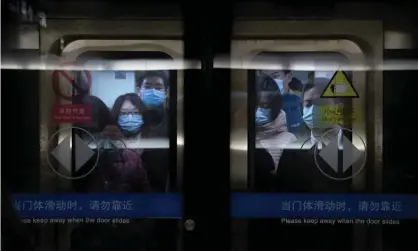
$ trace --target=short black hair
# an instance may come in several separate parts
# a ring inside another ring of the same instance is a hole
[[[269,76],[265,75],[264,75],[259,83],[259,85],[257,89],[257,91],[279,91],[279,88],[277,84],[273,78]]]
[[[315,87],[315,84],[311,83],[306,83],[308,84],[304,84],[302,90],[302,92],[301,96],[303,100],[305,93]]]
[[[138,72],[136,77],[138,86],[141,87],[142,84],[144,79],[152,77],[157,77],[162,79],[164,84],[164,88],[167,89],[168,89],[169,86],[168,75],[167,71],[161,70],[154,70],[150,71]]]
[[[280,113],[283,107],[283,98],[280,92],[270,91],[261,91],[263,92],[258,92],[257,99],[257,104],[259,104],[263,101],[266,101],[267,105],[267,107],[271,109],[271,111],[270,115],[273,121],[274,120],[275,120]]]
[[[315,85],[311,83],[308,83],[304,85],[303,86],[302,92],[304,93],[309,90],[315,87]]]

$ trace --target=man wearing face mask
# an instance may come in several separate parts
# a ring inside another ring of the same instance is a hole
[[[168,137],[168,119],[169,115],[168,108],[168,98],[169,88],[167,74],[165,71],[148,71],[139,77],[138,82],[138,94],[144,104],[153,112],[148,113],[148,117],[147,118],[150,122],[152,126],[148,130],[143,132],[144,137],[151,137],[155,138]]]
[[[151,182],[156,189],[160,192],[166,191],[168,186],[169,148],[168,122],[169,116],[168,98],[169,88],[168,79],[166,71],[148,71],[141,75],[138,79],[139,96],[147,107],[148,111],[144,115],[144,120],[149,121],[149,126],[142,129],[142,137],[148,141],[153,142],[161,146],[147,149],[144,149],[142,156],[147,166]]]
[[[308,142],[302,150],[299,144],[295,147],[284,148],[278,167],[275,184],[275,192],[284,193],[346,193],[350,191],[350,181],[340,181],[331,179],[323,174],[318,168],[314,158],[313,145],[308,138]],[[353,248],[349,245],[341,246],[340,244],[349,239],[353,228],[349,225],[329,225],[323,224],[315,225],[315,230],[309,225],[300,225],[296,228],[292,226],[280,223],[278,219],[263,225],[255,231],[260,235],[266,236],[258,246],[275,245],[273,240],[270,244],[269,240],[279,236],[284,239],[297,239],[300,241],[292,243],[292,250],[335,250],[337,246],[339,250],[349,251]],[[328,130],[339,126],[325,123],[321,120],[319,108],[328,105],[332,105],[336,99],[321,99],[320,96],[324,88],[328,85],[329,79],[325,79],[316,78],[312,84],[306,85],[302,94],[304,102],[303,111],[303,119],[311,131],[313,143],[317,143],[320,138],[325,143],[321,136]],[[326,165],[321,158],[317,158],[318,164],[322,167]],[[329,137],[338,137],[338,129],[335,133]],[[322,168],[321,171],[328,172]]]
[[[303,133],[305,128],[303,124],[300,107],[301,103],[301,99],[300,97],[302,89],[302,83],[298,79],[293,77],[291,70],[281,70],[270,73],[271,77],[273,78],[277,85],[279,90],[283,97],[283,110],[286,114],[287,123],[288,123],[288,131],[299,135]]]
[[[324,107],[335,105],[335,99],[325,98],[319,98],[323,91],[327,86],[329,79],[325,78],[316,78],[314,84],[310,83],[305,85],[304,88],[302,98],[303,96],[303,119],[306,125],[310,130],[310,139],[311,146],[319,142],[318,141],[324,133],[332,129],[337,129],[330,132],[332,133],[327,133],[327,138],[331,138],[336,136],[341,137],[341,130],[337,130],[339,125],[330,123],[322,120],[321,116],[324,109]],[[328,139],[322,139],[322,141],[326,140]]]

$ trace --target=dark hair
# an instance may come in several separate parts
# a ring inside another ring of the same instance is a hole
[[[279,88],[277,84],[273,78],[269,76],[263,76],[261,80],[257,89],[258,93],[260,91],[279,91]]]
[[[304,85],[303,84],[302,95],[302,97],[304,93],[315,87],[315,85],[311,83],[308,83]]]
[[[168,78],[166,71],[160,70],[157,70],[153,71],[149,71],[141,72],[137,73],[137,83],[140,88],[142,84],[144,80],[144,79],[152,77],[157,77],[162,79],[164,84],[164,88],[167,89],[168,89],[169,85]]]
[[[263,100],[264,100],[268,103],[267,107],[271,109],[271,111],[270,115],[272,120],[275,120],[280,113],[283,107],[283,99],[282,95],[278,92],[269,91],[265,91],[263,92],[259,92],[258,95],[257,103],[259,103]]]
[[[93,124],[92,126],[83,124],[77,124],[77,127],[83,128],[92,133],[102,132],[107,125],[112,124],[112,120],[110,112],[108,108],[103,101],[99,98],[95,96],[87,95],[89,96],[76,96],[73,103],[78,104],[89,105],[92,110],[92,116]]]
[[[283,101],[282,96],[280,93],[276,93],[273,98],[270,102],[268,106],[271,108],[271,112],[270,115],[272,120],[274,120],[277,118],[281,111],[283,107]]]
[[[117,121],[119,117],[121,108],[124,102],[126,101],[130,101],[138,110],[140,114],[144,114],[147,110],[147,107],[136,93],[128,93],[118,97],[115,101],[113,106],[111,110],[111,116],[115,124],[117,124]]]

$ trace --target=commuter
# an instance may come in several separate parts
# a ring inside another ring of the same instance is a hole
[[[346,193],[350,192],[350,181],[344,181],[332,179],[334,171],[330,168],[326,169],[328,165],[319,157],[315,159],[315,152],[311,147],[315,145],[327,144],[331,138],[337,137],[340,131],[336,129],[325,138],[321,137],[328,129],[338,128],[338,125],[323,121],[320,115],[326,105],[333,105],[338,100],[332,99],[321,99],[320,96],[330,79],[318,78],[314,80],[314,85],[307,84],[302,95],[304,101],[303,118],[306,124],[311,130],[311,140],[308,139],[310,147],[298,148],[285,148],[282,153],[278,167],[274,188],[274,192],[285,193]],[[348,251],[351,247],[348,246],[340,247],[339,244],[349,237],[353,231],[351,225],[299,225],[296,227],[284,224],[277,220],[273,220],[264,221],[260,220],[253,223],[250,230],[254,237],[254,241],[251,245],[258,248],[265,248],[275,245],[275,238],[279,237],[285,239],[297,239],[303,236],[305,240],[292,243],[290,250],[334,250],[336,246],[343,250]],[[325,176],[323,172],[327,173],[330,177]]]
[[[162,71],[148,71],[139,76],[137,81],[139,90],[138,93],[143,102],[149,109],[154,112],[150,113],[149,121],[150,123],[146,131],[143,132],[143,137],[164,138],[168,137],[168,123],[169,115],[168,108],[169,85],[168,78],[166,72]]]
[[[301,81],[293,76],[291,70],[280,70],[278,71],[274,71],[270,73],[270,76],[275,80],[278,85],[280,92],[283,94],[287,93],[292,94],[299,96],[300,96],[303,88],[303,85]]]
[[[336,104],[337,99],[319,98],[330,79],[322,78],[315,78],[313,84],[307,84],[304,89],[302,96],[304,101],[303,106],[303,118],[305,123],[309,129],[311,135],[305,141],[302,146],[295,149],[285,149],[278,170],[276,189],[283,192],[320,192],[339,191],[344,192],[348,190],[346,182],[331,179],[323,174],[323,171],[331,176],[335,175],[331,168],[324,168],[329,166],[319,156],[315,162],[314,154],[317,153],[314,149],[321,150],[323,146],[327,145],[332,139],[341,137],[342,133],[339,125],[329,121],[324,121],[322,114],[327,106]],[[320,172],[318,165],[322,167]]]
[[[169,131],[168,124],[176,124],[176,121],[169,121],[169,111],[170,107],[168,106],[169,82],[166,71],[148,71],[138,77],[139,96],[140,96],[144,103],[149,109],[145,117],[148,122],[146,127],[143,130],[142,137],[148,141],[153,143],[151,148],[144,149],[142,156],[148,170],[150,181],[153,186],[153,188],[160,192],[164,192],[168,190],[170,177],[169,173],[170,157]],[[176,183],[172,180],[172,184]]]
[[[306,84],[304,87],[302,95],[303,103],[303,119],[306,125],[310,131],[310,138],[311,146],[315,145],[321,139],[324,141],[330,141],[328,140],[336,136],[341,137],[341,130],[338,130],[339,125],[332,121],[328,121],[324,120],[323,116],[327,107],[331,106],[336,105],[338,100],[329,98],[322,98],[320,97],[323,91],[327,86],[329,79],[325,78],[314,78],[314,84],[310,83]],[[326,137],[321,137],[324,135]],[[326,143],[328,142],[321,142]]]
[[[100,152],[99,162],[97,164],[95,155],[77,171],[77,176],[88,175],[84,178],[75,180],[74,183],[76,191],[85,192],[147,192],[151,190],[146,173],[140,155],[133,149],[127,149],[126,144],[123,138],[115,137],[115,133],[109,133],[109,128],[115,127],[109,110],[105,104],[98,98],[93,96],[85,96],[77,99],[77,103],[91,106],[92,114],[92,124],[81,124],[77,126],[87,131],[95,137],[96,141],[92,143],[91,136],[82,131],[79,134],[88,144],[93,149]],[[128,128],[129,122],[124,121],[124,129]],[[132,128],[129,129],[127,133],[132,133]],[[136,94],[131,95],[139,100]],[[128,104],[126,104],[124,109],[128,109]],[[118,129],[117,132],[123,135]],[[122,110],[127,113],[127,110]]]
[[[264,148],[269,152],[273,159],[275,166],[276,171],[284,146],[285,147],[292,142],[296,141],[295,135],[289,132],[288,132],[285,112],[281,109],[282,105],[282,97],[279,93],[265,92],[260,92],[259,97],[259,104],[256,110],[256,141],[258,148]]]
[[[123,136],[123,139],[119,139],[125,144],[125,147],[135,149],[141,149],[140,145],[139,147],[141,135],[144,125],[144,115],[148,109],[139,97],[134,93],[129,93],[120,96],[116,99],[113,106],[111,110],[111,115],[114,122],[118,127]]]
[[[76,181],[76,189],[82,192],[95,193],[136,193],[151,192],[151,187],[140,154],[135,150],[127,147],[138,147],[134,143],[140,133],[143,123],[141,117],[146,108],[136,94],[132,93],[120,96],[116,101],[112,111],[114,118],[108,108],[100,99],[92,96],[83,97],[81,101],[92,106],[93,116],[93,125],[79,125],[94,135],[98,133],[99,135],[95,145],[88,144],[100,152],[100,162],[89,175]],[[131,223],[119,225],[97,224],[91,223],[78,226],[71,232],[71,249],[75,251],[94,250],[143,250],[146,226],[137,221],[131,221]],[[94,159],[90,160],[87,165],[85,173],[90,170],[95,163]]]
[[[269,73],[276,83],[278,88],[283,97],[283,105],[282,110],[286,113],[286,117],[289,131],[298,135],[302,134],[307,130],[303,123],[301,112],[301,94],[303,85],[299,79],[292,77],[292,72],[289,70],[280,70],[278,71],[274,71]]]

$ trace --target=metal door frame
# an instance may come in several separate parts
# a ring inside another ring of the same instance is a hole
[[[364,87],[367,103],[367,118],[373,118],[366,121],[365,126],[368,132],[368,146],[373,148],[373,162],[371,163],[374,168],[373,192],[379,192],[382,188],[382,145],[383,85],[383,74],[381,70],[383,59],[383,42],[384,34],[382,21],[344,21],[340,20],[316,21],[279,21],[269,20],[263,21],[235,20],[232,45],[231,68],[245,68],[245,63],[262,51],[304,51],[308,52],[336,50],[346,56],[352,54],[356,63],[359,60],[364,62],[364,66],[371,70],[366,73],[362,72],[356,72],[353,82],[360,81],[366,83]],[[361,250],[365,242],[364,228],[353,226],[354,236],[353,250]],[[247,70],[233,72],[231,82],[247,83]],[[318,43],[302,43],[308,40],[333,40],[335,44],[329,44],[329,48]],[[380,232],[375,234],[374,251],[382,250]],[[353,184],[360,185],[365,183],[365,176],[363,171],[363,175],[358,175]],[[240,160],[238,167],[242,167],[248,160]],[[247,134],[238,136],[241,142],[243,137],[247,138]],[[231,174],[233,174],[233,161],[231,156]],[[282,47],[284,42],[288,42],[287,46]],[[375,142],[372,146],[369,142]],[[238,51],[241,46],[242,51]]]
[[[174,59],[183,60],[183,45],[182,38],[183,32],[182,21],[176,20],[167,21],[151,20],[88,20],[66,19],[52,19],[48,21],[48,27],[40,29],[40,48],[41,58],[57,57],[64,61],[74,60],[85,51],[161,51],[166,53]],[[40,129],[41,185],[40,192],[53,192],[59,185],[63,181],[53,173],[46,161],[46,154],[48,154],[48,140],[56,131],[57,127],[50,124],[50,114],[52,105],[57,101],[51,85],[52,71],[42,71],[40,78],[40,120],[41,124]],[[45,250],[56,250],[55,243],[51,239],[58,238],[58,243],[62,244],[68,241],[67,235],[72,228],[63,228],[55,229],[51,226],[42,231],[41,244]],[[177,82],[178,90],[182,91],[183,81],[183,68],[179,67],[177,74]],[[182,135],[181,128],[178,124],[178,134]],[[59,245],[67,248],[71,245]]]

